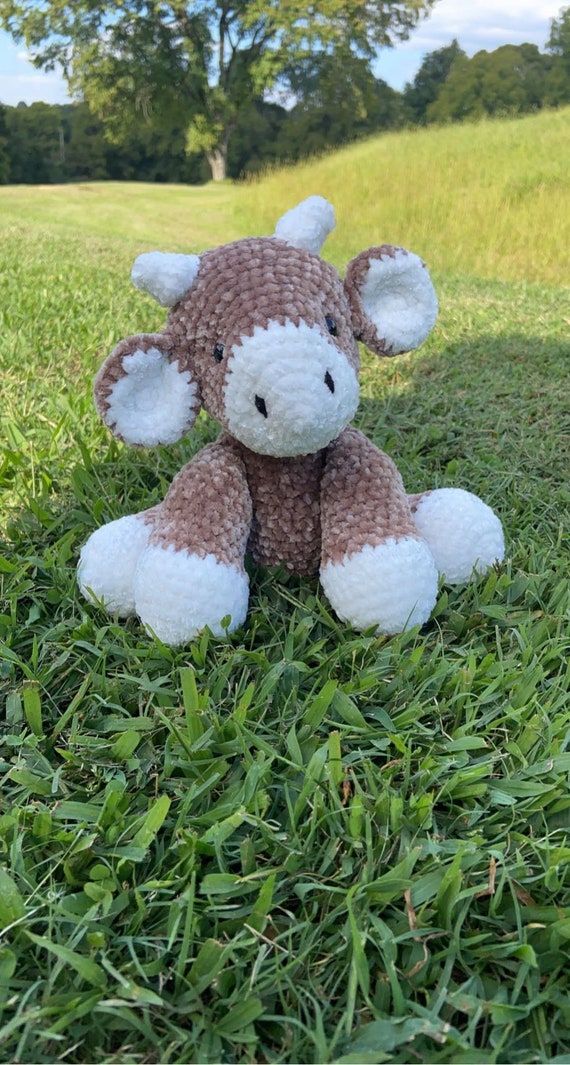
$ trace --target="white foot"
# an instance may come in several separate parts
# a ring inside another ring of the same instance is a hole
[[[136,566],[140,556],[148,544],[151,527],[140,515],[129,515],[103,525],[93,533],[81,549],[77,579],[82,594],[91,601],[103,602],[108,612],[128,617],[135,612],[133,584]]]
[[[215,635],[222,635],[227,631],[231,632],[245,621],[248,603],[248,576],[233,566],[220,562],[211,554],[204,557],[171,547],[150,545],[139,560],[135,577],[135,594],[136,612],[144,625],[166,644],[179,645],[192,639],[207,625]],[[228,616],[232,618],[227,630],[222,628],[221,621]]]
[[[375,625],[378,633],[394,634],[427,621],[435,604],[437,593],[437,570],[429,550],[424,542],[413,537],[391,538],[376,546],[368,546],[337,564],[329,563],[321,568],[320,578],[325,593],[338,616],[358,629],[364,629]]]
[[[505,550],[503,531],[499,519],[490,507],[474,494],[459,488],[442,488],[427,493],[420,502],[414,515],[416,527],[429,546],[439,571],[449,584],[459,584],[468,581],[474,573],[483,573],[494,563],[503,559]]]

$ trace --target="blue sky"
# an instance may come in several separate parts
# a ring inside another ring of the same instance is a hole
[[[542,46],[548,37],[550,19],[558,13],[563,0],[439,0],[428,19],[423,20],[409,40],[395,48],[382,50],[375,65],[375,73],[396,88],[400,88],[414,76],[425,53],[446,44],[455,36],[470,55],[483,48],[492,49],[502,44],[529,41]],[[0,101],[10,104],[40,100],[53,103],[64,102],[67,98],[65,83],[58,72],[43,73],[35,69],[29,62],[23,45],[15,44],[7,34],[0,32]]]

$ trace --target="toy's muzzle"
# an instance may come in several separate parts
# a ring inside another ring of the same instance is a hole
[[[250,336],[244,337],[234,346],[229,360],[224,395],[225,414],[229,431],[246,446],[259,453],[279,457],[290,457],[317,452],[334,440],[354,415],[358,404],[358,383],[355,371],[346,356],[318,325],[271,322],[264,328],[257,325]]]

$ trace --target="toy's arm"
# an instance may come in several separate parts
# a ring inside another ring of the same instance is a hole
[[[322,555],[320,575],[324,590],[338,615],[358,628],[376,627],[379,632],[395,633],[406,627],[426,621],[434,605],[437,589],[437,572],[427,545],[419,536],[400,474],[392,460],[378,449],[359,431],[349,428],[329,447],[321,489]]]
[[[346,556],[367,546],[376,546],[389,537],[415,535],[415,528],[402,478],[393,460],[381,451],[358,430],[349,427],[329,448],[321,487],[322,563],[339,562]]]
[[[222,620],[229,618],[228,632],[244,622],[248,603],[248,578],[244,568],[244,559],[252,518],[252,505],[243,463],[231,448],[220,442],[206,447],[176,476],[160,508],[146,549],[138,562],[135,580],[135,609],[142,622],[166,643],[179,644],[187,642],[207,625],[215,634],[222,635]]]
[[[168,548],[195,553],[200,556],[213,555],[219,561],[243,569],[243,562],[252,519],[252,504],[243,462],[231,447],[221,442],[216,442],[202,449],[175,477],[160,507],[160,513],[150,541]]]
[[[222,632],[221,620],[230,617],[229,632],[244,620],[248,601],[248,579],[244,567],[244,556],[251,526],[252,506],[243,463],[230,446],[218,442],[203,449],[175,478],[163,502],[142,514],[125,516],[97,529],[82,550],[79,571],[79,585],[87,597],[103,601],[110,610],[125,615],[134,613],[167,644],[185,643],[207,625],[218,635]]]

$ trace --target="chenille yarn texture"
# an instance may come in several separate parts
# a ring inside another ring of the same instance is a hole
[[[344,282],[319,253],[335,222],[332,205],[314,195],[284,214],[271,237],[247,238],[195,256],[152,252],[138,256],[131,275],[135,285],[171,310],[163,333],[134,335],[121,341],[99,370],[94,387],[96,407],[113,434],[129,445],[147,446],[172,443],[189,431],[201,407],[222,425],[221,435],[179,472],[161,504],[135,515],[127,515],[96,530],[81,550],[77,577],[83,595],[121,617],[136,614],[148,631],[170,645],[185,644],[207,626],[218,636],[241,625],[247,616],[249,589],[244,558],[266,566],[280,564],[301,575],[316,575],[337,616],[355,627],[390,634],[427,621],[435,603],[439,575],[452,583],[464,582],[504,558],[502,523],[487,505],[466,490],[449,488],[408,496],[395,463],[350,424],[358,405],[359,340],[383,358],[419,347],[436,323],[437,300],[427,268],[418,255],[385,243],[369,248],[350,262]]]

